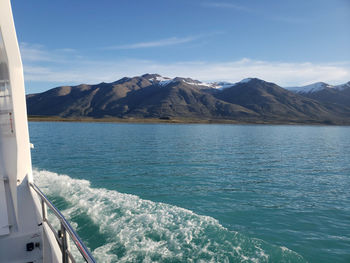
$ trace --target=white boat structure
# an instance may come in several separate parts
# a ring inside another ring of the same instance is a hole
[[[0,262],[8,263],[17,262],[25,263],[38,262],[76,262],[69,245],[75,245],[83,258],[87,262],[95,262],[90,253],[68,222],[33,182],[28,126],[26,108],[23,71],[22,64],[13,19],[11,5],[9,0],[0,0]],[[59,231],[49,222],[47,213],[49,209],[59,220]]]

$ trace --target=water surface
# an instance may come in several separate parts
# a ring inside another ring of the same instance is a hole
[[[32,153],[35,179],[72,221],[95,255],[101,262],[130,261],[189,262],[193,261],[218,262],[350,262],[350,127],[318,126],[219,125],[193,124],[133,124],[30,122],[31,142],[36,145]]]

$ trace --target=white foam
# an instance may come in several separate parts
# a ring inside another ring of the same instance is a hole
[[[35,181],[43,191],[51,196],[58,196],[64,198],[69,204],[69,208],[62,211],[67,218],[72,220],[72,215],[82,214],[87,216],[99,229],[100,234],[106,237],[105,244],[92,251],[98,262],[133,262],[142,260],[144,262],[182,261],[191,262],[227,262],[238,261],[265,262],[269,252],[262,249],[268,246],[275,253],[284,254],[283,250],[278,247],[270,245],[258,239],[249,239],[236,232],[229,231],[218,223],[214,218],[197,215],[191,211],[171,205],[144,200],[134,195],[120,193],[112,190],[92,188],[89,181],[73,179],[68,176],[45,171],[33,170]],[[74,226],[78,227],[79,222],[73,222]],[[116,248],[122,248],[116,253]],[[241,249],[249,247],[254,249]]]

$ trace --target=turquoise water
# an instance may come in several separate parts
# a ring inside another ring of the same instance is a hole
[[[350,127],[241,125],[206,125],[78,123],[31,122],[30,127],[31,142],[36,146],[32,153],[35,180],[70,220],[99,262],[313,262],[350,262]]]

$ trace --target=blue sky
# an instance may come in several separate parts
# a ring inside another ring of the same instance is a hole
[[[101,0],[97,1],[85,0],[44,0],[28,1],[12,0],[13,11],[24,67],[27,93],[40,92],[57,86],[87,83],[111,82],[125,76],[133,76],[145,73],[158,73],[165,76],[173,77],[177,76],[190,77],[208,82],[222,80],[235,82],[247,77],[257,77],[285,86],[303,85],[319,81],[324,81],[334,85],[350,81],[350,0],[287,0],[283,1],[261,0],[230,1],[168,0]]]

